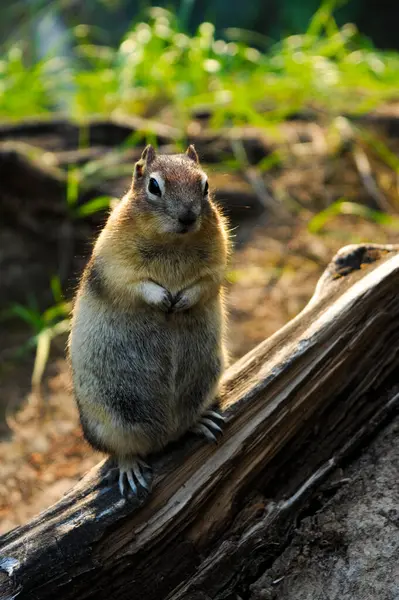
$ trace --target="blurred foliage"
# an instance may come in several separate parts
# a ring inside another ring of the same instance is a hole
[[[360,217],[378,224],[387,226],[392,228],[396,231],[399,231],[399,218],[354,202],[349,202],[344,199],[340,199],[329,206],[329,207],[315,215],[308,223],[308,229],[310,233],[317,234],[321,233],[325,225],[329,223],[335,217],[341,215],[348,215]]]
[[[215,38],[215,26],[208,22],[202,23],[192,36],[183,32],[176,16],[161,8],[150,8],[146,22],[138,22],[130,28],[117,48],[93,42],[93,33],[90,27],[80,24],[71,31],[67,44],[61,44],[63,54],[57,54],[57,48],[36,62],[29,59],[27,44],[21,40],[11,45],[0,61],[0,117],[13,118],[63,109],[76,120],[93,113],[109,115],[115,111],[150,116],[167,106],[172,106],[183,128],[192,109],[211,105],[214,112],[214,124],[237,123],[252,123],[260,126],[284,119],[288,115],[310,108],[336,115],[345,112],[358,113],[367,111],[384,101],[397,97],[397,74],[399,70],[399,57],[396,53],[378,51],[349,24],[338,27],[332,13],[335,3],[327,0],[314,15],[305,33],[287,37],[263,52],[242,41],[243,30],[229,30],[227,41]]]
[[[32,374],[32,383],[33,387],[39,386],[49,357],[51,342],[54,338],[69,331],[70,325],[70,318],[71,304],[65,300],[61,289],[61,285],[58,276],[54,276],[50,282],[54,301],[53,305],[43,311],[39,309],[38,305],[34,298],[31,298],[28,305],[24,305],[16,303],[11,305],[10,308],[4,311],[0,315],[0,321],[12,319],[17,319],[23,322],[31,329],[32,333],[31,337],[19,349],[17,353],[14,357],[16,359],[35,348],[35,361]]]
[[[225,28],[238,27],[248,30],[254,44],[256,40],[264,44],[272,39],[277,40],[294,32],[301,33],[306,31],[309,20],[319,6],[319,0],[252,0],[246,3],[240,0],[157,0],[159,5],[170,10],[177,18],[182,27],[193,34],[201,22],[210,21],[215,24],[217,35],[222,35]],[[0,4],[0,43],[9,38],[11,31],[15,37],[34,36],[35,25],[40,20],[44,20],[48,14],[56,14],[67,30],[82,23],[91,24],[97,42],[116,46],[132,22],[139,20],[152,4],[150,0],[140,0],[136,2],[129,0],[89,0],[79,3],[74,0],[9,0]],[[371,0],[348,0],[340,2],[336,20],[341,25],[349,21],[354,23],[381,48],[398,48],[395,2]],[[257,37],[253,32],[261,34]]]
[[[79,188],[84,170],[85,169],[70,168],[67,173],[67,178],[66,199],[68,215],[71,220],[84,218],[101,211],[108,209],[111,205],[112,199],[110,196],[99,196],[90,200],[89,200],[82,204],[78,204],[79,196]]]

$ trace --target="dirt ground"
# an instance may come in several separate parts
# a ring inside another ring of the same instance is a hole
[[[376,438],[365,452],[346,468],[334,474],[324,487],[341,482],[338,490],[315,515],[308,516],[301,521],[291,543],[263,576],[251,586],[249,600],[399,600],[399,510],[398,506],[399,492],[399,417],[395,418]]]

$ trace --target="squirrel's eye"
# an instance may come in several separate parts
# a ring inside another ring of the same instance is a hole
[[[161,190],[158,183],[155,178],[150,178],[148,187],[148,191],[152,194],[161,197]]]
[[[209,186],[208,181],[206,181],[204,186],[204,190],[203,193],[205,197],[207,195],[209,190]]]

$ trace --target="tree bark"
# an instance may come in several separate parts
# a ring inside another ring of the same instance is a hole
[[[203,600],[245,597],[248,587],[289,541],[295,521],[327,474],[366,442],[368,437],[396,410],[399,402],[398,370],[399,362],[399,303],[396,296],[399,283],[399,246],[348,246],[337,254],[322,277],[308,306],[291,322],[232,366],[225,375],[223,399],[227,420],[224,437],[215,448],[190,435],[154,460],[154,488],[150,497],[132,501],[121,499],[116,485],[109,485],[103,480],[107,464],[102,462],[59,502],[30,522],[4,536],[0,550],[0,597],[36,600],[50,598],[58,600],[119,597],[155,600]]]

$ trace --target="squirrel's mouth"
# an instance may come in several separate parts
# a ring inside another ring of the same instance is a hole
[[[181,235],[190,233],[198,231],[200,227],[200,219],[196,219],[195,221],[189,224],[178,223],[176,230],[176,233],[181,234]]]
[[[181,226],[177,229],[176,233],[177,233],[180,235],[188,234],[194,232],[198,230],[198,224],[194,224],[194,225],[185,226]]]
[[[177,233],[182,234],[190,233],[189,232],[194,230],[196,228],[192,226],[180,226],[180,227],[177,232]]]

